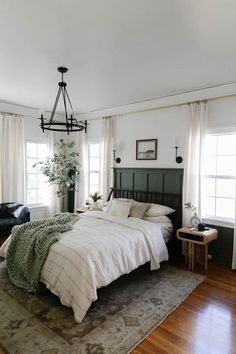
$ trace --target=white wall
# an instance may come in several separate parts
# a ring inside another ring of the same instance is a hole
[[[208,115],[208,127],[209,129],[216,128],[235,127],[236,127],[236,97],[234,96],[232,97],[224,98],[216,100],[210,101],[209,100]]]
[[[100,139],[102,136],[102,119],[95,119],[97,120],[93,120],[89,121],[89,123],[87,131],[87,138],[92,140],[95,139]]]
[[[178,165],[175,161],[175,151],[174,146],[179,145],[178,154],[184,158],[184,145],[186,130],[186,106],[175,107],[125,114],[113,117],[113,138],[119,149],[115,154],[121,158],[121,163],[117,167],[175,168],[183,168],[184,162]],[[208,106],[208,129],[218,128],[236,127],[236,96],[209,101]],[[158,139],[158,149],[157,160],[136,160],[136,140],[145,139],[154,139]],[[102,119],[91,120],[88,129],[88,139],[100,139],[102,135]]]
[[[40,125],[40,123],[39,119],[35,118],[28,117],[24,117],[24,129],[25,137],[30,138],[47,139],[48,137],[48,133],[46,130],[43,134],[42,130],[39,125]]]
[[[121,157],[121,163],[116,165],[118,167],[134,167],[173,168],[178,168],[183,167],[183,163],[179,164],[175,163],[175,149],[176,143],[179,147],[178,154],[183,156],[184,152],[184,146],[186,119],[185,109],[181,107],[173,107],[169,108],[135,113],[131,113],[113,117],[113,141],[118,148],[116,152],[116,157]],[[157,156],[157,160],[136,160],[136,140],[141,140],[144,139],[158,139]],[[101,139],[102,135],[102,119],[97,119],[95,120],[91,120],[88,129],[88,139]]]
[[[177,164],[175,161],[175,148],[176,144],[180,147],[177,153],[183,156],[184,150],[183,148],[184,144],[186,120],[185,110],[175,107],[171,108],[123,115],[114,119],[114,138],[119,149],[117,154],[121,159],[120,167],[150,167],[157,168],[168,167],[173,168],[182,167],[182,164]],[[136,160],[136,140],[141,140],[143,139],[158,139],[157,160]]]

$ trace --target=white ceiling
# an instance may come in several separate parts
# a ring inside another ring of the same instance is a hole
[[[236,81],[236,0],[230,0],[39,0],[12,0],[2,1],[0,5],[0,101],[5,101],[46,110],[52,109],[60,76],[56,69],[59,65],[67,66],[69,70],[65,77],[70,97],[76,111],[85,112],[123,105],[148,99],[160,97]]]

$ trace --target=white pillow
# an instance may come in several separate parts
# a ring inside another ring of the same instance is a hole
[[[174,212],[175,210],[167,206],[162,205],[158,204],[154,204],[152,203],[150,207],[147,211],[144,216],[146,217],[150,217],[161,216],[168,215]]]
[[[119,217],[128,218],[130,211],[131,205],[131,201],[122,201],[117,199],[113,199],[111,205],[111,207],[107,212],[108,215],[115,216]]]
[[[131,199],[121,198],[113,198],[113,199],[105,203],[102,208],[102,211],[105,211],[106,213],[111,209],[112,203],[113,200],[117,200],[127,202],[131,202]]]
[[[166,216],[146,217],[146,215],[143,219],[147,221],[153,222],[156,223],[167,223],[172,224],[171,220]]]
[[[131,203],[131,207],[129,216],[131,217],[142,218],[144,218],[143,217],[148,209],[149,209],[150,205],[150,203],[146,203],[138,202],[134,200],[132,200]]]

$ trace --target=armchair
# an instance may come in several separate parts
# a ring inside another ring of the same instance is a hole
[[[30,221],[30,213],[28,207],[24,206],[24,205],[13,202],[14,203],[4,203],[0,204],[0,246],[11,233],[12,228],[16,225],[19,225],[27,222]]]

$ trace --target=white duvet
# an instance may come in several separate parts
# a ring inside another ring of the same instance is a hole
[[[72,230],[61,234],[60,240],[51,246],[47,257],[41,272],[41,276],[40,280],[46,285],[48,289],[60,298],[62,304],[73,308],[75,321],[81,322],[92,302],[97,299],[97,289],[110,283],[123,274],[131,272],[132,270],[149,261],[151,262],[151,270],[158,269],[161,261],[168,260],[168,252],[161,231],[161,225],[131,217],[127,219],[110,216],[102,212],[89,212],[81,215],[79,220],[75,223]],[[0,255],[5,255],[7,247],[10,242],[10,238],[0,247]]]

